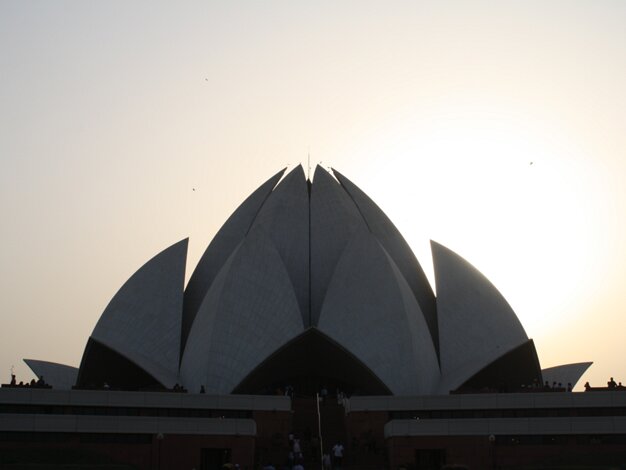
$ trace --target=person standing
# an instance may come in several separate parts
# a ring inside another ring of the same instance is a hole
[[[340,440],[332,449],[334,460],[334,468],[341,468],[343,459],[344,446],[342,444]]]
[[[293,448],[292,448],[294,456],[296,460],[300,460],[304,457],[303,456],[300,443],[300,439],[295,438],[293,442]]]
[[[323,469],[326,470],[331,470],[331,458],[329,454],[328,453],[324,453],[322,459]]]

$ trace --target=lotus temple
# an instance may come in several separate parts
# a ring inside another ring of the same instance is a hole
[[[185,285],[188,239],[176,242],[151,258],[124,282],[102,313],[85,346],[79,368],[38,359],[24,359],[41,382],[32,386],[5,384],[0,390],[0,468],[17,468],[39,454],[49,464],[75,464],[78,453],[84,468],[220,469],[229,464],[247,468],[288,468],[298,462],[307,468],[320,468],[323,455],[342,441],[346,457],[333,468],[366,469],[527,468],[546,463],[556,467],[589,461],[612,465],[626,463],[626,392],[610,389],[571,391],[592,362],[543,368],[533,344],[513,310],[494,285],[458,253],[436,242],[430,242],[436,284],[432,286],[406,241],[382,210],[358,187],[338,171],[317,167],[310,181],[300,165],[288,173],[283,170],[262,184],[236,209],[212,240]],[[294,456],[293,435],[302,444]],[[58,449],[64,449],[68,462],[58,457]]]

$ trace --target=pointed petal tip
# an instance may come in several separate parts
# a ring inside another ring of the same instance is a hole
[[[451,253],[454,255],[463,259],[462,257],[452,250],[445,245],[441,243],[438,241],[431,239],[430,241],[431,253],[435,254],[435,252],[442,253]]]
[[[260,189],[269,183],[272,182],[272,187],[270,191],[271,192],[285,176],[285,174],[289,167],[287,166],[280,170],[275,174],[269,178],[260,186],[253,192],[251,196],[256,193]]]
[[[173,251],[178,250],[184,251],[186,253],[188,249],[189,243],[189,237],[186,237],[172,244],[168,247],[161,251],[162,254],[171,250]]]
[[[313,176],[314,180],[318,175],[330,176],[332,177],[333,175],[322,166],[318,164],[315,167],[314,173]]]
[[[329,173],[329,171],[323,166],[319,163],[318,162],[315,166],[315,170],[316,172],[319,168],[320,171],[325,171],[323,172]]]
[[[303,165],[300,163],[292,169],[285,175],[285,179],[291,177],[289,176],[295,175],[298,173],[303,177],[305,177],[305,171]],[[283,172],[288,169],[286,167],[283,171]]]

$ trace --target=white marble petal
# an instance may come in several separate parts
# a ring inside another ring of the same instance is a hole
[[[423,270],[405,239],[387,216],[376,204],[372,199],[346,177],[333,168],[333,172],[345,190],[354,201],[370,230],[392,258],[410,287],[419,304],[429,329],[433,341],[438,353],[438,327],[435,297],[431,286]],[[415,212],[415,216],[419,221],[419,212]]]
[[[427,393],[433,389],[438,375],[436,355],[426,325],[417,309],[417,303],[410,302],[411,295],[406,283],[400,285],[398,281],[399,271],[374,236],[367,229],[356,233],[346,247],[337,265],[324,302],[319,322],[319,329],[352,353],[376,374],[394,394],[410,394]]]
[[[45,382],[50,385],[55,389],[64,390],[70,390],[76,383],[78,372],[78,368],[62,364],[39,360],[31,359],[23,359],[24,361],[37,377],[43,377]]]
[[[367,226],[360,215],[356,206],[350,197],[333,177],[318,165],[315,171],[313,183],[311,190],[311,201],[310,206],[311,218],[310,222],[311,228],[310,234],[311,240],[311,326],[317,324],[328,286],[337,263],[343,251],[356,229],[367,230]]]
[[[435,242],[431,242],[437,290],[437,304],[440,339],[440,353],[442,376],[441,390],[446,392],[455,388],[463,383],[477,372],[507,352],[527,341],[528,338],[520,322],[508,303],[490,281],[468,262],[449,249]]]
[[[290,277],[279,253],[268,234],[260,226],[252,229],[246,239],[232,256],[219,274],[200,308],[197,319],[191,332],[181,366],[181,378],[186,387],[193,391],[204,385],[208,393],[229,393],[259,364],[273,352],[304,330],[297,299],[292,286]]]
[[[565,388],[569,382],[574,387],[586,371],[594,362],[582,362],[580,363],[575,363],[556,366],[544,369],[542,369],[542,375],[544,382],[547,381],[550,385],[554,382],[561,383]]]
[[[99,320],[92,334],[93,338],[127,358],[150,374],[165,387],[172,387],[176,381],[178,370],[184,279],[188,240],[184,239],[161,252],[149,261],[130,277],[111,300]]]
[[[281,170],[258,188],[240,205],[219,230],[205,251],[197,265],[187,285],[184,295],[184,305],[182,323],[182,348],[184,349],[187,338],[200,305],[219,271],[233,251],[245,237],[260,209],[282,176],[285,170]]]
[[[268,235],[281,258],[292,285],[299,305],[302,318],[306,325],[309,321],[309,198],[307,185],[302,167],[298,166],[283,179],[269,196],[261,208],[251,228],[251,232],[256,228],[261,228]]]

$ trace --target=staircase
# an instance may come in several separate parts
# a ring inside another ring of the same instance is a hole
[[[316,401],[316,397],[295,397],[293,400],[293,408],[294,412],[292,422],[292,430],[296,438],[300,440],[300,444],[305,462],[305,468],[319,468],[319,443],[316,450],[312,444],[313,438],[318,436],[318,422]]]
[[[344,456],[348,454],[349,445],[347,441],[347,435],[345,421],[345,410],[343,405],[338,404],[334,397],[330,397],[320,403],[320,408],[322,435],[324,452],[328,453],[332,456],[332,447],[340,441],[344,447]]]
[[[319,403],[320,412],[323,450],[332,456],[332,447],[340,441],[344,447],[343,470],[378,470],[386,468],[386,460],[382,449],[375,453],[365,449],[358,440],[351,442],[348,437],[346,426],[345,411],[343,405],[338,403],[335,397],[330,397]],[[318,433],[318,426],[317,405],[315,397],[294,397],[293,402],[293,413],[292,427],[294,435],[299,439],[304,459],[304,465],[307,470],[314,470],[321,469],[319,447],[315,450],[311,444],[313,439]]]

